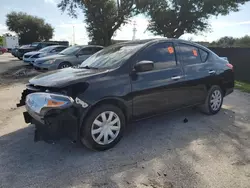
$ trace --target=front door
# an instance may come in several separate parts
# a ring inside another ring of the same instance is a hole
[[[186,92],[182,82],[184,80],[182,68],[179,65],[176,58],[175,49],[172,42],[167,42],[155,44],[146,48],[146,49],[139,53],[134,63],[145,60],[154,62],[154,70],[146,72],[136,73],[131,73],[131,79],[133,95],[133,114],[135,118],[142,118],[145,116],[154,115],[166,111],[185,106],[185,98]]]

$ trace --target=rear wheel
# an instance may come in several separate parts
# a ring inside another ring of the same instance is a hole
[[[118,107],[111,105],[105,105],[107,104],[99,106],[99,107],[94,109],[84,122],[81,129],[81,142],[87,147],[91,149],[98,150],[100,151],[109,149],[113,147],[119,142],[122,137],[124,131],[125,125],[125,118],[123,113]]]
[[[23,58],[22,57],[18,57],[19,60],[23,60]]]
[[[67,68],[73,66],[68,62],[64,62],[62,63],[58,66],[58,70],[59,69]]]
[[[201,107],[201,111],[205,113],[210,115],[217,114],[221,109],[221,107],[223,103],[223,93],[220,87],[218,86],[212,86],[209,91],[205,102]]]

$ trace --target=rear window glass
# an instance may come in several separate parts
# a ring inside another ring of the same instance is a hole
[[[182,63],[185,65],[190,65],[195,64],[202,63],[198,48],[194,46],[185,44],[179,44],[179,51],[180,49],[179,54],[181,55]]]
[[[203,62],[207,61],[209,53],[201,49],[199,49],[200,54],[202,62]]]

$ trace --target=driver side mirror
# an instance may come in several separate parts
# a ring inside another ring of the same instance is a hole
[[[150,71],[154,69],[154,62],[152,61],[148,61],[144,60],[142,61],[141,61],[137,63],[136,64],[134,67],[135,71],[138,72],[145,72]]]

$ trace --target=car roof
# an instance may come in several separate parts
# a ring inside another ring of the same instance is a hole
[[[138,45],[145,44],[145,46],[151,45],[152,44],[156,44],[162,42],[179,42],[192,45],[197,47],[205,49],[210,51],[209,49],[204,46],[200,45],[200,44],[189,41],[183,40],[184,39],[168,38],[150,38],[152,39],[136,40],[124,42],[118,43],[113,45],[122,45],[126,46],[133,45]]]
[[[78,45],[76,46],[87,47],[91,47],[104,48],[103,46],[97,45]]]
[[[64,45],[53,45],[51,46],[47,46],[50,47],[55,47],[53,48],[60,47],[68,47]]]

